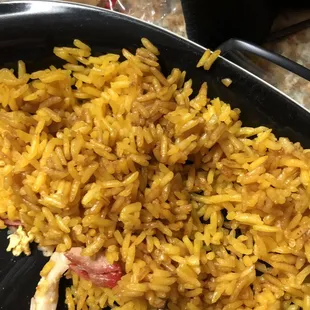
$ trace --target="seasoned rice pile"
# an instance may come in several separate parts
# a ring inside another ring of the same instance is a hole
[[[167,78],[162,74],[158,62],[158,51],[148,40],[142,39],[143,46],[133,54],[124,48],[121,55],[109,54],[93,58],[90,48],[78,40],[74,41],[75,48],[55,48],[54,53],[67,62],[62,69],[51,68],[27,74],[23,62],[19,62],[18,73],[7,69],[0,70],[0,147],[0,227],[5,228],[4,218],[11,221],[20,220],[29,238],[41,246],[52,246],[59,252],[65,252],[73,246],[83,247],[83,255],[90,256],[103,251],[109,263],[120,262],[124,275],[113,289],[97,287],[71,271],[66,274],[74,283],[66,292],[66,301],[70,309],[99,309],[109,306],[124,310],[161,309],[179,310],[218,309],[230,310],[235,309],[310,309],[310,232],[309,199],[310,190],[309,151],[285,138],[276,138],[270,129],[263,127],[253,128],[243,127],[239,117],[240,111],[216,98],[212,100],[207,98],[207,83],[203,84],[197,96],[192,96],[192,81],[179,69],[175,68]]]

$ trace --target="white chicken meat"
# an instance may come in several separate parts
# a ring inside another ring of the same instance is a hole
[[[30,310],[56,310],[57,306],[59,293],[58,294],[59,288],[59,281],[63,274],[68,270],[70,262],[63,253],[54,252],[50,258],[50,261],[53,261],[54,265],[47,275],[46,277],[42,277],[37,286],[36,291],[34,296],[31,300]]]
[[[7,249],[8,253],[10,250],[14,256],[18,256],[22,254],[23,253],[28,256],[31,254],[30,245],[30,244],[33,240],[33,236],[29,235],[24,231],[22,226],[18,226],[17,231],[13,232],[8,236],[9,242]]]

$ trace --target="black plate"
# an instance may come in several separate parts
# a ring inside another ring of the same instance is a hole
[[[248,126],[264,125],[272,128],[278,136],[286,136],[295,141],[300,141],[304,147],[310,147],[310,140],[307,127],[310,122],[310,116],[308,112],[272,87],[236,65],[223,58],[219,59],[209,72],[196,69],[196,64],[205,49],[164,30],[128,17],[108,11],[92,7],[67,3],[32,1],[0,3],[0,67],[15,67],[17,60],[21,59],[25,60],[29,71],[36,70],[49,66],[50,64],[61,65],[60,61],[52,54],[53,46],[71,45],[73,39],[78,38],[91,45],[96,54],[107,52],[119,52],[123,46],[132,50],[139,46],[141,37],[147,37],[160,48],[162,69],[167,73],[175,66],[187,71],[189,77],[193,78],[195,89],[204,81],[208,82],[210,97],[219,96],[234,107],[238,107],[242,110],[241,119]],[[0,239],[0,309],[11,310],[24,310],[29,309],[29,302],[34,293],[36,285],[39,279],[39,272],[46,260],[40,253],[34,250],[32,256],[16,258],[4,251],[7,245],[6,231],[1,231]],[[227,88],[219,81],[227,76],[233,80],[233,84]],[[65,309],[63,298],[63,289],[61,289],[62,297],[59,303],[59,309]]]

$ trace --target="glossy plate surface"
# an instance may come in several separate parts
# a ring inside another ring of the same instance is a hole
[[[310,122],[310,117],[309,113],[263,81],[223,58],[217,60],[209,72],[196,68],[196,64],[205,49],[164,30],[120,14],[92,7],[68,3],[40,1],[20,1],[0,3],[0,67],[16,67],[16,61],[22,59],[26,62],[28,71],[45,68],[52,64],[59,66],[63,63],[53,55],[52,51],[54,46],[72,45],[73,39],[77,38],[91,45],[95,54],[110,52],[119,52],[123,46],[133,51],[139,45],[141,37],[146,37],[159,47],[161,54],[160,60],[164,72],[167,73],[175,66],[187,71],[187,76],[192,78],[196,90],[203,81],[208,81],[209,97],[219,96],[234,107],[240,108],[242,112],[241,118],[245,125],[252,126],[264,125],[272,128],[278,136],[287,136],[294,141],[300,141],[304,147],[310,147],[310,137],[307,126]],[[7,231],[0,231],[0,309],[11,310],[20,310],[29,309],[29,303],[39,279],[39,273],[46,260],[35,248],[31,257],[15,258],[5,251],[7,244]],[[66,309],[63,299],[65,282],[62,282],[58,309]],[[228,89],[220,82],[222,78],[230,78],[234,81]]]

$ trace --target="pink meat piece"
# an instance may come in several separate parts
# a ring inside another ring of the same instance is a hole
[[[102,253],[97,255],[96,259],[81,255],[82,249],[83,248],[75,247],[70,249],[65,255],[71,263],[69,267],[73,271],[83,278],[90,281],[96,285],[100,287],[106,287],[113,288],[122,277],[122,272],[120,264],[115,263],[110,265]]]
[[[19,220],[14,220],[14,221],[7,219],[3,219],[4,222],[6,226],[16,227],[21,226],[23,225],[21,221]]]
[[[102,2],[106,2],[105,4],[105,8],[112,10],[114,9],[112,8],[114,8],[117,1],[117,0],[109,0],[105,1]]]

